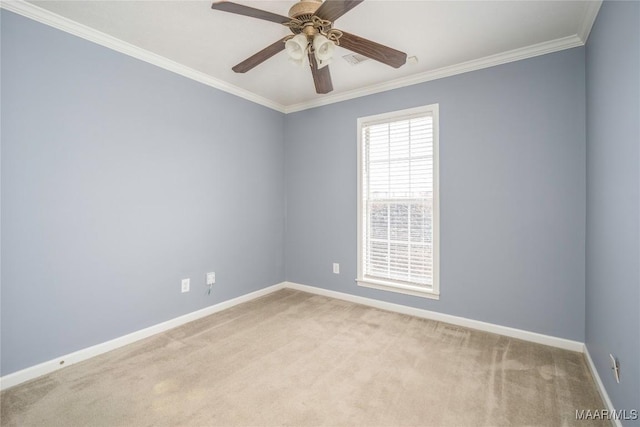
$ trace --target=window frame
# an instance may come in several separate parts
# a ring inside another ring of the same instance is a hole
[[[440,179],[439,150],[439,103],[428,105],[357,118],[357,276],[356,281],[359,286],[439,300],[440,292],[440,222],[439,183]],[[380,123],[387,123],[423,115],[431,115],[433,119],[433,187],[432,216],[433,236],[433,275],[431,288],[405,283],[396,282],[392,280],[378,279],[364,276],[364,229],[365,221],[363,221],[364,207],[363,193],[364,177],[363,150],[364,152],[362,132],[364,126]]]

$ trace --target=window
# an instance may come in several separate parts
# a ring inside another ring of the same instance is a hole
[[[438,188],[438,104],[358,119],[358,285],[437,299],[439,295],[439,217]]]

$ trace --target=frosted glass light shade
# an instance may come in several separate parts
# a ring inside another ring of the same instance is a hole
[[[318,64],[318,68],[322,68],[327,65],[332,61],[333,54],[335,49],[335,44],[324,36],[318,33],[314,38],[313,43],[314,52],[316,60]]]
[[[296,62],[303,61],[307,54],[308,48],[308,42],[307,37],[303,34],[298,34],[285,42],[285,49],[290,59]]]

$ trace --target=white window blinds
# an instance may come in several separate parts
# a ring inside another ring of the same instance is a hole
[[[436,228],[434,210],[436,169],[434,119],[434,112],[427,109],[369,121],[365,119],[360,124],[361,139],[360,168],[360,257],[360,281],[380,281],[415,287],[431,292],[438,291],[435,282],[436,257],[434,257]]]

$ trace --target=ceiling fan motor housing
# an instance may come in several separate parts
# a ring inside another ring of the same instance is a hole
[[[288,17],[298,19],[302,21],[309,20],[314,15],[317,10],[322,4],[322,0],[301,0],[290,8]]]

